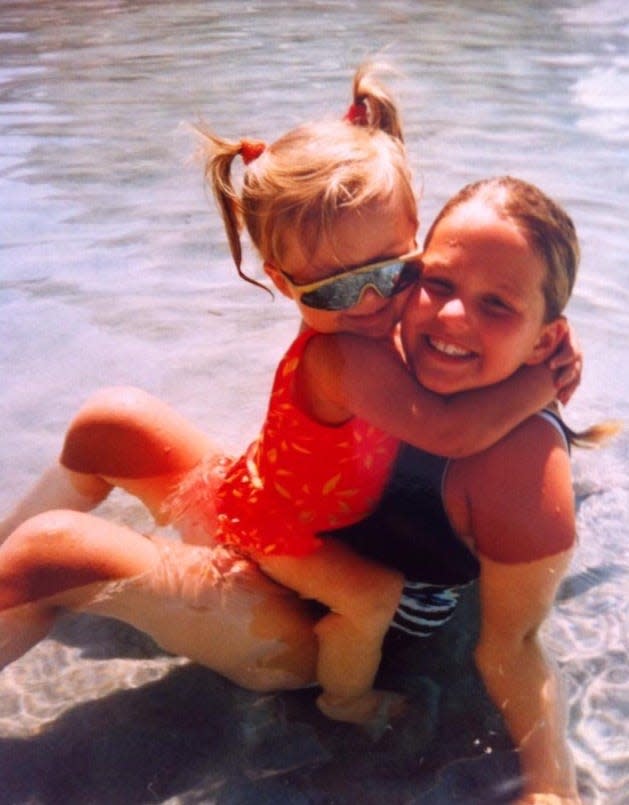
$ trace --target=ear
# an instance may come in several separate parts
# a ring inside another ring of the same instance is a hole
[[[540,335],[534,346],[530,356],[525,362],[528,365],[533,365],[541,363],[548,359],[556,350],[568,331],[568,324],[565,317],[561,316],[547,324],[543,325]]]
[[[281,271],[271,263],[265,262],[263,266],[264,271],[278,291],[285,296],[292,299],[293,295],[290,287]]]

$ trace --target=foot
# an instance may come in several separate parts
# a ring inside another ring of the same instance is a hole
[[[379,738],[387,728],[391,719],[398,717],[403,713],[405,700],[403,696],[389,691],[371,690],[361,696],[349,698],[338,696],[328,693],[322,693],[317,700],[317,707],[330,719],[364,726],[373,739]]]

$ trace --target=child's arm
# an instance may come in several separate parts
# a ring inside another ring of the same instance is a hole
[[[580,383],[583,364],[583,354],[576,333],[567,320],[567,329],[557,348],[547,361],[549,368],[555,373],[555,382],[557,389],[557,398],[564,406],[568,403]]]
[[[497,442],[516,426],[552,401],[557,393],[552,373],[545,364],[523,367],[506,380],[492,386],[445,397],[426,390],[411,375],[396,352],[386,343],[346,334],[314,336],[307,346],[301,368],[304,395],[312,404],[311,414],[327,422],[340,422],[352,415],[360,416],[399,439],[426,451],[450,457],[461,457],[481,451]]]

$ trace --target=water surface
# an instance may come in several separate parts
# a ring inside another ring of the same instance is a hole
[[[0,359],[2,371],[2,510],[56,457],[65,424],[82,399],[101,385],[133,382],[166,399],[234,450],[254,435],[263,414],[273,367],[297,328],[291,304],[246,286],[236,278],[214,208],[204,194],[185,123],[204,117],[220,135],[273,138],[302,120],[345,112],[353,69],[367,55],[384,54],[403,71],[393,83],[400,99],[425,224],[448,196],[469,180],[507,172],[539,184],[568,208],[580,232],[584,260],[569,315],[580,335],[587,360],[583,382],[566,415],[576,427],[605,416],[628,419],[628,305],[626,213],[629,166],[629,15],[619,0],[502,3],[497,0],[457,2],[248,2],[59,0],[45,3],[4,0],[0,10]],[[72,622],[54,639],[47,640],[0,676],[0,760],[13,768],[7,802],[108,801],[100,780],[117,780],[112,801],[156,801],[248,802],[247,795],[288,802],[361,800],[366,791],[341,785],[313,732],[275,736],[301,748],[301,788],[288,771],[277,770],[256,788],[237,763],[231,764],[197,744],[176,758],[180,777],[149,771],[169,756],[168,747],[133,736],[133,772],[113,749],[127,713],[139,708],[135,723],[156,723],[155,702],[166,701],[181,709],[209,693],[247,708],[252,702],[206,672],[199,678],[178,660],[164,658],[129,631]],[[562,666],[570,697],[570,732],[585,802],[621,804],[627,785],[627,714],[626,563],[628,438],[625,434],[603,452],[575,455],[575,487],[579,502],[580,551],[548,627],[547,638]],[[430,754],[443,802],[455,800],[457,774],[446,772],[456,757],[482,757],[492,746],[487,732],[470,732],[468,744],[435,759],[435,744],[416,736],[416,767]],[[76,733],[97,744],[92,758],[101,768],[70,794],[59,747]],[[411,797],[406,766],[372,773],[393,802]],[[150,528],[130,502],[116,498],[104,507],[106,516]],[[172,714],[158,723],[160,735],[178,723]],[[317,785],[302,782],[314,768]]]

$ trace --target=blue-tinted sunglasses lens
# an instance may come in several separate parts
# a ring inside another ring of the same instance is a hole
[[[349,273],[332,280],[328,283],[302,295],[300,301],[305,305],[316,309],[334,311],[348,309],[356,304],[367,287],[373,287],[383,298],[388,298],[400,292],[415,282],[418,278],[418,268],[416,263],[406,262],[395,262],[376,268],[372,271]]]

